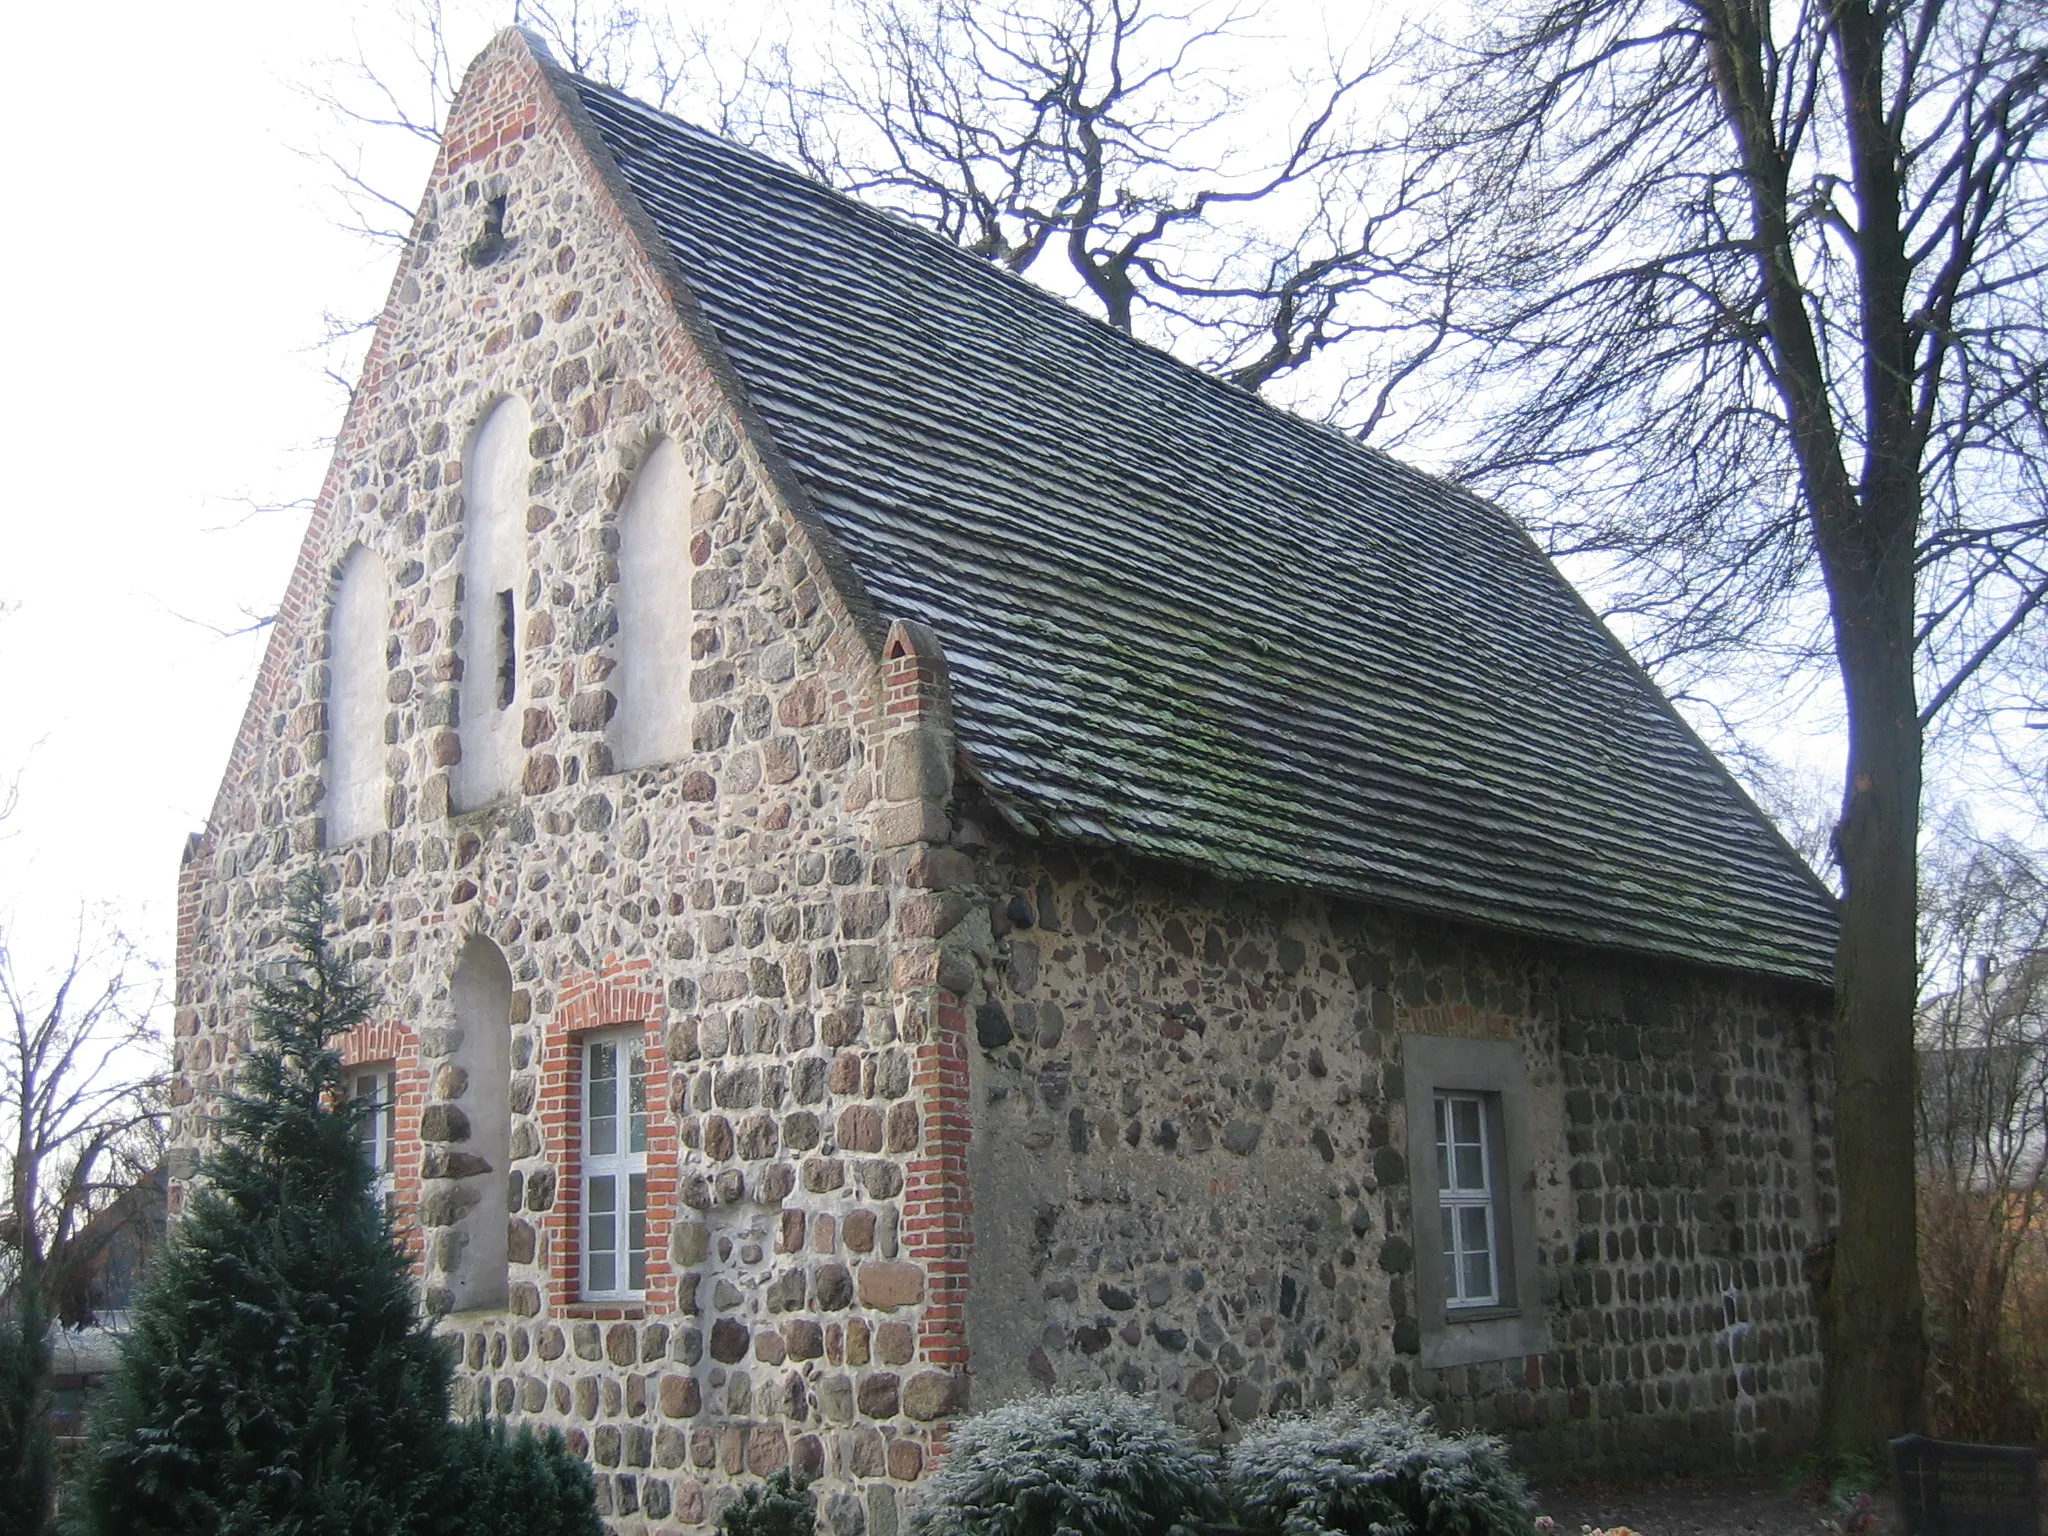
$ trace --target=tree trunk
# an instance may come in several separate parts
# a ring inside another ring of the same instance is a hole
[[[1926,1358],[1918,1265],[1914,1143],[1917,856],[1922,751],[1912,663],[1911,540],[1858,539],[1859,551],[1828,550],[1823,547],[1848,710],[1849,750],[1844,806],[1836,841],[1845,885],[1836,963],[1836,1162],[1840,1200],[1839,1233],[1823,1306],[1828,1365],[1823,1421],[1825,1441],[1837,1453],[1871,1453],[1894,1435],[1924,1427]]]
[[[1816,522],[1848,712],[1849,746],[1843,814],[1836,838],[1845,887],[1836,965],[1837,1153],[1842,1222],[1825,1310],[1830,1348],[1823,1424],[1830,1446],[1839,1453],[1871,1452],[1899,1433],[1924,1428],[1926,1352],[1918,1258],[1914,1140],[1916,1059],[1918,836],[1923,743],[1915,685],[1915,545],[1923,509],[1922,448],[1914,413],[1914,350],[1906,300],[1911,272],[1901,205],[1901,144],[1885,110],[1885,22],[1864,0],[1842,0],[1830,10],[1858,216],[1855,242],[1866,434],[1857,517],[1849,524],[1834,523],[1822,504]]]

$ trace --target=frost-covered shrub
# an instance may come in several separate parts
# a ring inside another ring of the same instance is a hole
[[[1214,1466],[1187,1435],[1141,1398],[1105,1391],[1023,1400],[961,1421],[955,1429],[950,1450],[918,1500],[910,1523],[914,1536],[1184,1536],[1219,1507]]]
[[[1310,1416],[1273,1420],[1251,1426],[1229,1455],[1227,1472],[1243,1525],[1259,1536],[1528,1536],[1535,1528],[1524,1481],[1509,1468],[1502,1443],[1484,1435],[1447,1436],[1432,1430],[1424,1413],[1398,1408],[1345,1405]]]

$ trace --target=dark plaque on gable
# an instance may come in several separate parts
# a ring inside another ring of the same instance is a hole
[[[2031,1448],[1998,1447],[1939,1441],[1919,1436],[1905,1436],[1890,1443],[1890,1454],[1896,1493],[1910,1536],[2041,1536],[2038,1454]]]

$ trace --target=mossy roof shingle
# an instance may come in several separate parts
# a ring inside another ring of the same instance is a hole
[[[946,647],[960,742],[994,796],[1041,835],[1111,843],[1136,853],[1580,943],[1821,982],[1831,975],[1834,903],[1516,524],[1498,509],[1178,363],[909,225],[602,87],[568,80],[627,186],[668,247],[756,412],[879,613],[928,623]]]

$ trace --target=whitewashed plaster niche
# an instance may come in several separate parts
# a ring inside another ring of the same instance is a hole
[[[689,488],[682,456],[670,438],[658,439],[637,472],[621,508],[616,598],[618,679],[613,686],[619,707],[610,731],[614,761],[621,769],[646,766],[677,760],[689,751],[691,704],[688,689],[692,629]]]
[[[451,979],[450,996],[455,1032],[447,1058],[435,1069],[431,1102],[423,1113],[421,1135],[427,1147],[423,1206],[428,1227],[445,1215],[447,1224],[431,1234],[430,1287],[444,1289],[447,1310],[464,1311],[502,1307],[507,1299],[511,974],[500,950],[488,939],[473,936],[465,942]]]
[[[512,793],[518,786],[523,760],[520,741],[521,703],[530,694],[522,654],[527,567],[525,517],[531,471],[529,448],[531,418],[523,400],[508,396],[491,407],[472,436],[464,460],[460,715],[461,757],[452,777],[456,810],[473,810]]]
[[[326,704],[325,833],[329,846],[340,845],[385,827],[384,725],[387,708],[387,656],[390,591],[383,561],[359,543],[344,557],[335,582],[327,636],[328,683]]]

